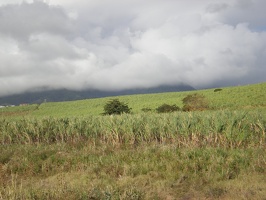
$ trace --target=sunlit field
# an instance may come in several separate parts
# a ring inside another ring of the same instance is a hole
[[[214,92],[215,88],[206,90],[196,91],[114,97],[128,104],[132,109],[132,114],[128,114],[109,116],[103,116],[103,107],[110,98],[91,99],[71,102],[47,103],[36,105],[19,106],[0,109],[0,199],[265,199],[266,193],[266,83],[252,85],[223,88],[219,91]],[[182,107],[182,99],[189,94],[194,93],[204,94],[209,103],[209,109],[204,111],[185,112],[179,111],[171,113],[157,114],[154,109],[165,103]],[[151,112],[141,112],[142,108],[152,108]]]

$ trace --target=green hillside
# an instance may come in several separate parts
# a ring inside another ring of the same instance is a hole
[[[185,92],[177,92],[153,94],[132,95],[115,97],[91,99],[65,102],[44,103],[39,106],[37,105],[18,106],[10,108],[2,108],[0,111],[0,116],[5,117],[26,117],[24,116],[33,117],[75,117],[95,115],[100,115],[103,111],[104,106],[108,100],[116,98],[128,104],[132,109],[132,113],[140,113],[142,108],[149,108],[154,109],[163,104],[164,103],[171,104],[175,104],[180,107],[182,107],[182,100],[187,94],[199,93],[205,95],[209,102],[211,109],[217,110],[218,109],[243,109],[258,107],[266,107],[266,82],[262,83],[243,86],[221,88],[222,90],[214,93],[215,88],[211,89]]]

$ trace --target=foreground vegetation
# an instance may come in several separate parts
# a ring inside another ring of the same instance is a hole
[[[228,148],[265,147],[265,131],[266,119],[258,110],[257,112],[251,111],[204,111],[200,112],[192,112],[186,113],[182,112],[178,112],[167,114],[143,114],[133,115],[127,114],[115,116],[93,116],[85,118],[65,118],[23,119],[14,121],[6,120],[0,120],[0,129],[1,133],[0,138],[1,145],[20,144],[48,144],[70,142],[70,143],[78,141],[88,140],[95,143],[99,141],[109,144],[116,145],[147,143],[153,142],[160,143],[172,143],[178,147],[219,147]]]
[[[12,145],[7,149],[2,147],[0,156],[2,168],[1,175],[0,199],[125,199],[264,199],[266,194],[265,175],[266,164],[265,159],[265,149],[258,148],[244,149],[200,148],[179,148],[174,145],[164,145],[154,144],[135,146],[119,146],[84,143],[73,143],[70,144],[36,145],[22,146]]]
[[[0,129],[0,199],[184,199],[265,199],[266,193],[266,120],[265,95],[266,83],[233,88],[224,88],[215,92],[211,90],[199,91],[207,97],[210,104],[209,110],[203,111],[184,112],[180,111],[159,114],[152,111],[164,103],[182,106],[182,99],[193,92],[146,95],[125,96],[120,98],[132,107],[133,114],[126,114],[114,116],[102,116],[103,108],[108,98],[72,102],[52,103],[22,107],[5,108],[1,110]],[[148,112],[142,112],[141,108],[151,108]],[[229,100],[219,103],[223,97]],[[152,96],[150,101],[142,100]],[[82,110],[86,108],[86,113]]]

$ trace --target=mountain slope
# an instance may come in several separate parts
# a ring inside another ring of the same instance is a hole
[[[117,96],[137,94],[141,94],[160,93],[169,92],[188,91],[195,90],[194,88],[188,85],[178,85],[170,86],[164,85],[157,87],[149,88],[133,89],[117,91],[111,91],[89,90],[77,91],[64,89],[58,90],[54,90],[39,92],[30,92],[22,94],[14,95],[0,98],[0,105],[8,105],[31,104],[39,104],[45,102],[54,102],[67,101],[87,99],[93,98],[97,98],[113,96]]]

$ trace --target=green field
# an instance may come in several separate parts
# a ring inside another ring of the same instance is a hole
[[[196,91],[125,96],[109,98],[91,99],[71,102],[45,103],[38,105],[19,106],[0,109],[0,199],[265,199],[266,195],[266,83],[224,88],[216,93],[213,89]],[[210,108],[204,111],[184,112],[180,111],[172,113],[160,114],[155,112],[156,108],[165,103],[182,107],[182,99],[193,92],[203,94],[208,100]],[[114,98],[118,98],[129,105],[132,109],[132,114],[125,114],[117,116],[102,116],[104,104]],[[154,111],[146,113],[142,112],[141,108],[150,108]]]
[[[182,107],[182,100],[187,94],[199,93],[205,95],[210,103],[210,107],[215,110],[224,109],[249,109],[265,107],[266,105],[266,83],[243,86],[222,88],[222,91],[216,92],[212,89],[196,91],[182,92],[177,92],[156,94],[136,95],[132,95],[116,97],[92,99],[66,102],[58,102],[44,103],[39,106],[37,105],[19,106],[0,109],[0,117],[6,118],[10,116],[14,119],[14,117],[59,117],[63,118],[70,117],[85,117],[93,115],[99,115],[103,112],[103,108],[107,101],[111,99],[116,98],[126,103],[132,108],[132,112],[136,114],[141,113],[141,109],[148,107],[152,109],[156,108],[164,103],[171,104],[175,104],[180,107]]]

